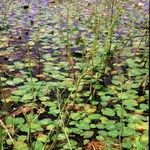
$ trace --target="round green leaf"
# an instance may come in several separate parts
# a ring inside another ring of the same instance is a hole
[[[18,124],[23,124],[25,121],[25,119],[21,117],[17,117],[19,118],[15,118],[15,122],[13,123]]]
[[[88,119],[89,118],[92,120],[100,119],[101,115],[99,114],[92,114],[88,115]]]
[[[33,145],[34,149],[37,150],[42,150],[44,145],[41,141],[36,141]]]
[[[114,110],[109,108],[106,108],[101,110],[104,115],[109,116],[115,116],[115,114]]]
[[[44,134],[39,134],[37,138],[37,141],[46,142],[47,142],[48,138],[48,136]]]
[[[57,138],[57,140],[61,141],[62,140],[66,139],[66,138],[65,134],[61,133],[60,133]]]
[[[38,124],[43,125],[48,125],[52,123],[52,120],[50,119],[43,119],[39,121]]]
[[[15,84],[19,84],[24,82],[24,79],[22,78],[14,78],[13,81]]]
[[[70,118],[74,120],[77,120],[81,119],[81,114],[78,112],[74,113],[71,113]]]
[[[9,80],[7,80],[6,83],[7,85],[14,86],[15,84],[13,81]]]
[[[78,129],[89,130],[90,129],[90,125],[88,123],[81,121],[79,122],[81,123],[76,125],[76,127],[80,128]]]
[[[22,90],[17,90],[12,92],[13,95],[22,96],[27,92],[25,89],[20,89]]]
[[[83,136],[85,138],[89,138],[93,136],[94,132],[92,131],[85,131],[80,135]]]
[[[28,147],[26,143],[22,141],[18,141],[14,142],[14,149],[17,150],[28,150]]]
[[[112,130],[108,132],[108,135],[114,138],[118,136],[119,134],[118,130]]]
[[[129,107],[138,106],[138,104],[136,100],[124,100],[123,103],[124,105]]]

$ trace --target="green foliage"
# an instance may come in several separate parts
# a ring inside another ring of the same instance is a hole
[[[41,150],[44,146],[44,144],[42,142],[38,141],[36,141],[33,145],[34,149],[39,150]]]
[[[106,108],[101,110],[104,115],[109,116],[115,116],[115,114],[114,110],[109,108]]]
[[[14,144],[14,149],[17,150],[22,150],[20,149],[24,150],[28,150],[28,147],[26,143],[22,141],[16,141]]]

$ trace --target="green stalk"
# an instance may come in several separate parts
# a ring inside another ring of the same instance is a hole
[[[28,52],[28,57],[29,63],[28,61],[29,67],[30,76],[31,82],[31,90],[33,98],[33,101],[35,101],[34,88],[34,84],[33,80],[32,71],[31,59],[30,50],[28,46],[27,45],[28,49],[26,50],[28,50],[27,54]]]
[[[32,67],[31,63],[32,65],[32,60],[30,52],[31,49],[29,44],[27,42],[24,37],[21,33],[20,31],[20,35],[25,43],[27,51],[28,62],[29,68],[29,72],[31,83],[31,92],[33,97],[33,101],[37,100],[36,99],[35,95],[33,94],[35,93],[34,89],[34,85],[32,73]]]
[[[119,150],[122,150],[122,139],[121,139],[123,132],[123,108],[124,110],[123,100],[121,100],[121,105],[122,103],[121,107],[122,105],[121,110],[120,123],[121,124],[119,138]]]
[[[100,61],[101,66],[101,70],[100,77],[104,75],[102,74],[104,74],[107,63],[107,61],[109,57],[111,51],[111,47],[113,35],[115,27],[116,24],[121,13],[121,12],[122,11],[118,10],[117,14],[113,16],[113,20],[112,18],[110,26],[108,29],[108,33],[106,39],[104,43],[104,53],[101,58]]]
[[[69,138],[69,136],[65,128],[65,125],[62,111],[61,110],[61,94],[60,96],[59,91],[57,88],[57,99],[59,111],[61,123],[62,128],[67,140],[67,141],[69,145],[70,150],[72,150],[72,148]]]
[[[28,140],[27,138],[28,144],[28,149],[31,150],[32,150],[32,145],[31,132],[31,123],[30,122],[26,123],[28,124],[28,135],[27,136]]]
[[[31,48],[31,47],[27,42],[24,37],[21,33],[20,31],[20,35],[24,42],[26,47],[27,53],[28,62],[29,68],[29,74],[31,82],[30,81],[31,86],[32,87],[30,87],[33,98],[34,103],[36,100],[36,98],[34,94],[35,94],[34,87],[34,85],[32,73],[32,60],[30,52]],[[32,149],[32,145],[30,144],[32,144],[31,133],[31,125],[30,124],[32,123],[28,122],[27,121],[28,127],[28,134],[27,139],[28,137],[28,146],[29,144],[28,149],[31,150]],[[27,120],[28,120],[26,116],[25,115],[26,119]]]
[[[115,26],[116,23],[118,18],[118,15],[116,15],[114,19],[112,21],[110,26],[108,30],[108,34],[105,41],[104,45],[105,55],[106,55],[110,52],[112,39]]]

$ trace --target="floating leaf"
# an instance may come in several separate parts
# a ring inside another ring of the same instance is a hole
[[[91,119],[86,117],[86,118],[83,119],[84,122],[91,123]]]
[[[35,123],[31,123],[31,132],[40,131],[44,130],[43,129],[40,124]]]
[[[71,147],[74,149],[75,149],[77,144],[78,144],[76,141],[72,140],[70,140]],[[68,143],[63,146],[63,147],[65,150],[70,149],[70,145]]]
[[[104,130],[100,130],[99,132],[98,130],[98,134],[104,137],[107,137],[108,134],[109,133]]]
[[[17,150],[28,150],[28,147],[26,143],[22,141],[15,141],[14,144],[14,149]]]
[[[124,141],[123,139],[122,146],[122,147],[127,149],[131,149],[133,144],[132,141],[133,140],[126,139]]]
[[[13,81],[15,84],[19,84],[24,82],[24,79],[22,78],[14,78]]]
[[[51,98],[47,96],[43,96],[39,98],[41,101],[47,101]]]
[[[51,124],[46,127],[47,130],[51,130],[55,128],[55,125],[53,124]]]
[[[106,102],[110,100],[111,96],[107,96],[103,95],[104,96],[101,96],[102,101]]]
[[[61,133],[60,133],[57,138],[57,140],[61,141],[62,140],[66,139],[66,138],[65,134]]]
[[[98,109],[96,108],[98,107],[94,106],[88,104],[85,104],[84,107],[85,110],[84,111],[88,113],[93,113]]]
[[[40,125],[48,125],[52,123],[52,120],[50,119],[43,119],[38,122]]]
[[[74,113],[71,113],[70,118],[74,120],[77,120],[81,119],[81,114],[78,112]]]
[[[25,64],[18,61],[16,62],[14,62],[14,67],[17,69],[23,69],[25,65],[23,65]]]
[[[80,134],[84,131],[83,130],[78,128],[71,128],[70,131],[71,133]]]
[[[89,138],[93,136],[94,132],[92,131],[85,131],[80,135],[83,136],[85,138]]]
[[[138,100],[139,103],[140,101],[140,103],[145,101],[146,100],[144,96],[140,96]]]
[[[106,108],[101,110],[104,115],[109,116],[115,116],[115,114],[114,110],[109,108]]]
[[[96,139],[100,141],[104,141],[104,137],[100,135],[95,137],[97,138]]]
[[[7,79],[8,78],[2,77],[1,76],[1,81],[6,81]]]
[[[124,136],[125,137],[134,135],[135,131],[135,129],[132,129],[128,127],[123,127],[123,131],[122,136]]]
[[[121,85],[122,83],[122,81],[121,81],[119,76],[114,76],[112,79],[112,83],[115,85]]]
[[[102,124],[106,124],[108,122],[108,118],[107,118],[103,116],[100,118]]]
[[[123,103],[124,105],[130,107],[134,106],[138,106],[138,104],[136,100],[124,100]]]
[[[92,114],[88,115],[88,119],[89,118],[92,120],[100,119],[101,115],[99,114]]]
[[[50,111],[48,113],[53,115],[56,116],[58,116],[56,115],[60,113],[60,112],[58,108],[56,107],[50,107]]]
[[[109,136],[114,137],[112,138],[118,137],[119,133],[119,131],[117,130],[110,130],[108,133]]]
[[[48,136],[44,134],[40,133],[39,132],[37,139],[37,141],[43,142],[47,142],[48,138]]]
[[[36,141],[33,145],[34,149],[38,150],[42,150],[44,146],[44,144],[40,141]]]
[[[33,99],[33,95],[30,93],[28,93],[24,95],[23,94],[22,101],[26,101],[31,100]]]
[[[122,117],[122,118],[127,116],[128,115],[126,111],[121,105],[117,104],[116,106],[115,104],[115,108],[117,115],[117,116]]]
[[[13,125],[15,121],[15,118],[11,116],[9,116],[5,119],[5,123],[8,125]]]
[[[24,89],[20,90],[17,90],[12,92],[13,95],[22,96],[25,94],[26,94],[27,91]]]
[[[76,124],[76,127],[80,128],[78,129],[89,130],[90,129],[90,125],[87,123],[82,121],[81,120],[79,124]]]
[[[149,139],[149,136],[145,134],[141,136],[141,141],[146,142],[146,144]]]
[[[13,81],[9,80],[7,80],[6,83],[7,85],[14,86],[15,84]]]
[[[89,144],[87,143],[91,140],[86,139],[83,141],[83,145]]]
[[[137,67],[137,65],[133,59],[132,58],[128,58],[126,62],[127,62],[128,66],[131,68]]]
[[[24,142],[27,138],[27,136],[21,135],[16,139],[19,141],[23,141]]]
[[[43,58],[48,61],[53,60],[51,56],[52,55],[48,53],[48,54],[43,55]]]
[[[118,98],[121,99],[129,99],[130,97],[130,95],[129,94],[125,92],[120,92],[122,93],[118,93]]]
[[[95,125],[97,126],[96,127],[99,129],[104,129],[105,126],[103,125],[105,124],[99,123]]]
[[[140,104],[140,109],[144,110],[142,111],[147,111],[148,109],[148,105],[146,104]]]
[[[23,124],[25,121],[25,119],[21,117],[17,117],[19,118],[15,118],[15,122],[13,123],[18,124]]]

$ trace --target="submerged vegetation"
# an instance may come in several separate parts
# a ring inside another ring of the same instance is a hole
[[[1,0],[0,7],[0,126],[0,150],[95,150],[148,150],[148,96],[149,98],[148,81],[149,76],[148,69],[149,60],[148,53],[148,47],[149,43],[148,39],[149,27],[148,1],[130,0],[69,0],[65,1],[55,0]]]

